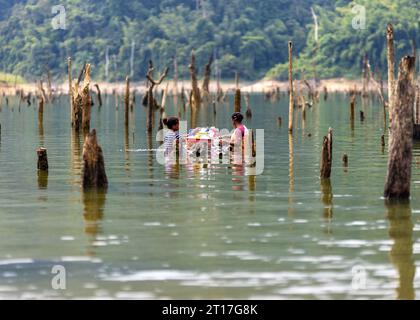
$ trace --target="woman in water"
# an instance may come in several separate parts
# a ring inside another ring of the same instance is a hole
[[[248,134],[248,129],[242,123],[244,117],[240,112],[234,112],[231,117],[233,126],[235,128],[230,140],[230,145],[233,156],[233,160],[236,165],[243,162],[244,137]]]

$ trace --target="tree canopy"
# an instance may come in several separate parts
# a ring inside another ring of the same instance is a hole
[[[232,78],[235,71],[239,71],[242,78],[257,79],[266,76],[277,78],[285,77],[284,68],[287,61],[287,42],[292,39],[301,71],[309,73],[315,63],[321,77],[357,75],[360,69],[361,58],[365,53],[378,68],[386,65],[385,30],[387,22],[394,22],[397,54],[411,52],[411,40],[420,43],[419,22],[419,2],[407,0],[358,0],[366,9],[366,29],[354,30],[351,23],[355,15],[352,11],[354,1],[310,0],[164,0],[160,1],[148,0],[64,0],[59,3],[65,7],[66,29],[53,29],[51,21],[58,13],[51,10],[58,2],[51,0],[0,0],[0,71],[20,75],[29,80],[37,79],[48,70],[52,72],[55,79],[65,79],[67,57],[72,56],[76,68],[80,68],[86,60],[92,64],[94,78],[111,81],[120,81],[131,73],[133,80],[144,80],[149,59],[159,68],[172,67],[173,59],[177,59],[180,78],[188,79],[188,64],[191,51],[195,51],[200,74],[211,53],[215,56],[223,78]],[[317,15],[319,24],[319,42],[314,41],[314,23],[311,7]],[[105,72],[108,66],[108,78]]]

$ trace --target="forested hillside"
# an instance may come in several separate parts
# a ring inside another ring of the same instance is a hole
[[[235,70],[239,70],[242,78],[257,79],[266,76],[280,78],[284,76],[284,64],[287,60],[287,40],[294,40],[294,52],[300,55],[298,62],[300,70],[310,74],[312,66],[316,63],[318,74],[323,77],[343,76],[354,76],[358,74],[362,55],[366,53],[375,66],[383,67],[385,63],[384,38],[386,22],[395,23],[397,56],[411,51],[411,40],[416,39],[420,44],[419,19],[419,2],[406,0],[357,0],[366,7],[366,30],[354,30],[351,25],[354,14],[351,10],[353,2],[344,0],[228,0],[136,0],[65,0],[58,2],[64,6],[66,15],[66,29],[53,29],[51,21],[56,15],[51,11],[57,0],[0,0],[0,71],[24,76],[28,80],[35,80],[49,69],[56,80],[64,80],[66,72],[66,58],[72,55],[76,69],[86,61],[93,63],[93,76],[99,80],[120,81],[129,73],[136,80],[144,79],[148,60],[152,58],[157,68],[172,67],[174,56],[178,62],[180,77],[187,78],[190,51],[195,49],[198,66],[203,66],[211,54],[215,54],[223,78],[232,78]],[[314,32],[314,22],[311,6],[319,22],[319,40],[315,43]]]

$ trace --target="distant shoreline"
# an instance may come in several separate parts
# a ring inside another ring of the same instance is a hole
[[[262,93],[272,91],[278,89],[283,92],[287,92],[289,86],[287,81],[267,80],[261,80],[254,82],[242,82],[239,86],[241,91],[251,93]],[[351,80],[343,78],[321,79],[317,90],[321,91],[326,87],[329,92],[347,92],[354,89],[361,90],[362,84],[362,80]],[[37,83],[18,84],[16,85],[4,83],[0,85],[0,92],[9,95],[14,95],[17,90],[23,90],[25,94],[31,92],[33,95],[38,89]],[[91,89],[95,91],[93,84],[98,84],[102,94],[111,94],[115,91],[119,94],[125,93],[125,82],[114,83],[98,82],[92,81]],[[53,83],[52,87],[55,92],[66,94],[68,93],[68,83],[57,84]],[[143,82],[133,82],[130,86],[130,90],[135,90],[139,93],[143,93],[147,90]],[[159,87],[159,90],[163,90],[168,86],[169,93],[173,93],[175,88],[173,79],[162,83]],[[220,84],[223,91],[230,90],[234,90],[236,86],[234,81],[222,81]],[[191,89],[191,84],[189,80],[187,81],[178,81],[177,88],[180,93],[182,85],[186,91]],[[294,83],[298,91],[307,91],[307,86],[300,80]],[[210,90],[213,94],[217,89],[215,81],[210,82]],[[377,90],[371,84],[367,90],[371,91]],[[386,90],[386,82],[384,82],[384,90]],[[44,89],[47,90],[45,82]]]

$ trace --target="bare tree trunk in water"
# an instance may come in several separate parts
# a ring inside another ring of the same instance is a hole
[[[332,135],[333,131],[332,128],[329,128],[327,136],[324,136],[323,144],[322,149],[321,161],[320,178],[322,179],[326,179],[330,178],[331,174],[332,160],[332,146],[333,140]]]
[[[195,63],[196,63],[194,51],[192,51],[191,56],[191,62],[189,66],[191,76],[192,86],[192,96],[193,98],[191,102],[191,107],[194,108],[199,108],[201,105],[201,97],[200,90],[198,87],[197,74],[196,67]]]
[[[394,108],[395,100],[395,87],[394,72],[395,68],[394,61],[394,33],[392,24],[388,24],[387,29],[387,51],[388,73],[388,108],[389,118],[390,124],[392,121],[392,109]]]
[[[385,198],[390,200],[407,199],[410,197],[411,170],[413,137],[413,107],[415,96],[414,78],[415,57],[405,56],[400,62],[399,66],[398,81],[396,91],[396,101],[392,111],[392,121],[390,129],[389,142],[389,155],[387,176],[384,193]]]
[[[237,71],[235,75],[236,83],[236,87],[234,101],[234,112],[241,112],[241,92],[239,88],[239,74]]]
[[[293,45],[291,41],[290,40],[288,44],[289,54],[289,128],[288,128],[290,133],[294,132],[293,131],[293,113],[294,103],[293,82],[293,60],[292,51]]]
[[[204,78],[202,86],[202,93],[204,99],[204,96],[207,100],[209,98],[210,92],[209,87],[211,75],[211,66],[213,62],[213,54],[211,54],[211,55],[208,62],[205,67]]]
[[[97,143],[96,131],[94,128],[91,133],[86,136],[83,148],[83,161],[82,182],[83,188],[107,188],[108,184],[107,176],[105,170],[104,160],[102,151],[101,147]]]

